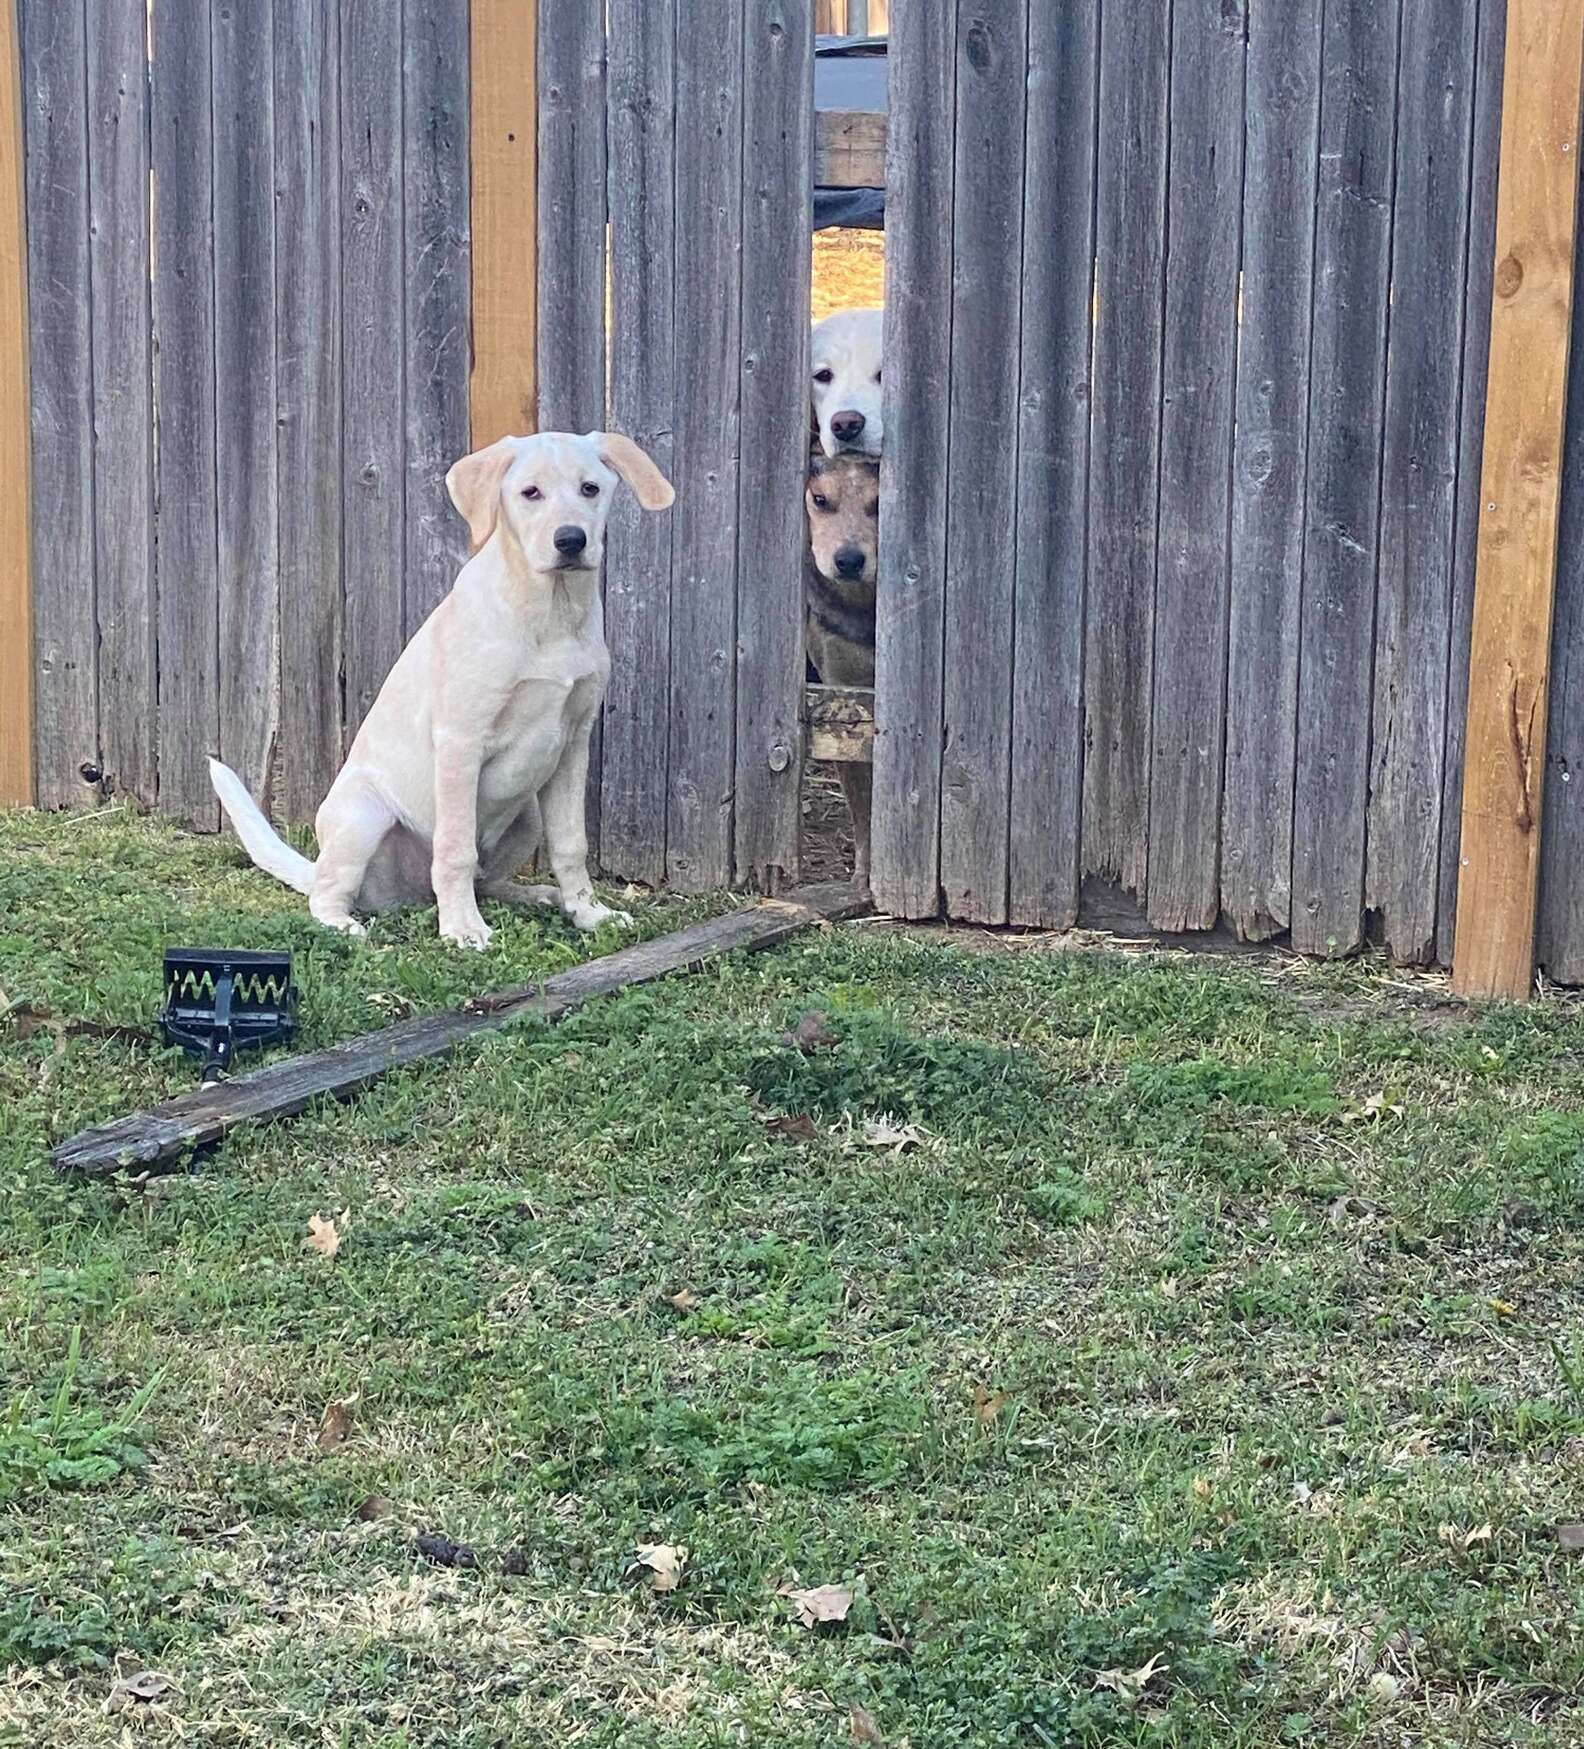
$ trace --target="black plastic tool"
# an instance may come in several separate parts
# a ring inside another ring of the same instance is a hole
[[[290,1039],[296,1027],[296,995],[289,952],[247,950],[167,949],[164,958],[164,1001],[159,1017],[165,1039],[203,1058],[202,1085],[209,1086],[228,1074],[235,1051]]]

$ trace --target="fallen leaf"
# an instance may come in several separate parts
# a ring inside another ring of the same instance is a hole
[[[764,1119],[764,1127],[768,1133],[799,1141],[813,1141],[818,1139],[819,1129],[808,1115],[779,1115]]]
[[[976,1416],[982,1426],[988,1427],[995,1421],[1003,1407],[1011,1400],[1009,1393],[1003,1392],[990,1393],[983,1384],[976,1384],[974,1392],[974,1407]]]
[[[338,1252],[342,1242],[341,1236],[333,1219],[316,1214],[310,1217],[308,1234],[304,1242],[305,1246],[313,1249],[327,1259],[333,1259]]]
[[[1490,1309],[1496,1314],[1498,1318],[1509,1319],[1517,1317],[1519,1309],[1513,1304],[1498,1297],[1491,1297],[1488,1302]]]
[[[1400,1685],[1397,1679],[1387,1672],[1377,1672],[1370,1677],[1367,1686],[1372,1698],[1384,1704],[1389,1704],[1397,1699],[1400,1689]]]
[[[1555,1533],[1560,1551],[1567,1553],[1584,1553],[1584,1523],[1575,1522],[1560,1524],[1555,1527]]]
[[[1192,1486],[1192,1492],[1195,1499],[1201,1502],[1209,1502],[1214,1496],[1214,1483],[1206,1476],[1197,1476],[1194,1480]]]
[[[353,1422],[352,1410],[357,1398],[353,1398],[343,1401],[332,1401],[326,1406],[317,1439],[318,1448],[322,1451],[331,1451],[345,1443],[351,1433]]]
[[[668,1303],[679,1312],[686,1313],[695,1308],[700,1302],[700,1296],[696,1295],[691,1289],[684,1288],[667,1297]]]
[[[179,1692],[172,1678],[155,1671],[145,1670],[116,1680],[106,1702],[106,1712],[117,1713],[138,1705],[153,1705]]]
[[[1113,1669],[1100,1672],[1095,1677],[1095,1687],[1111,1690],[1128,1702],[1136,1702],[1156,1676],[1163,1673],[1167,1667],[1162,1653],[1157,1653],[1144,1665],[1132,1671]]]
[[[1438,1539],[1460,1553],[1466,1552],[1474,1545],[1491,1541],[1493,1537],[1493,1526],[1489,1523],[1466,1531],[1449,1523],[1442,1523],[1438,1528]]]
[[[640,1544],[637,1548],[637,1564],[648,1569],[650,1574],[650,1588],[657,1593],[667,1593],[678,1589],[689,1552],[685,1545],[651,1544]]]
[[[903,1124],[890,1117],[866,1119],[863,1129],[863,1140],[871,1147],[887,1149],[896,1155],[905,1152],[909,1147],[922,1147],[929,1138],[917,1125]]]
[[[1343,1194],[1333,1199],[1328,1209],[1328,1217],[1333,1225],[1341,1225],[1351,1220],[1368,1218],[1381,1212],[1381,1205],[1369,1199],[1350,1194]]]
[[[458,1543],[441,1533],[422,1533],[415,1538],[414,1545],[416,1551],[433,1564],[446,1567],[471,1569],[479,1566],[475,1551],[467,1545]]]
[[[395,1510],[390,1500],[381,1495],[375,1494],[368,1497],[357,1507],[355,1517],[359,1522],[373,1522],[388,1516]]]
[[[808,1589],[792,1590],[785,1593],[796,1608],[800,1624],[806,1628],[813,1629],[822,1624],[844,1623],[854,1601],[854,1592],[846,1586],[827,1585]]]
[[[831,1047],[838,1042],[839,1036],[828,1026],[828,1017],[820,1011],[811,1009],[803,1014],[792,1031],[783,1034],[781,1042],[794,1048],[807,1056],[818,1050]]]
[[[849,1702],[849,1715],[853,1742],[879,1746],[884,1749],[884,1740],[877,1723],[869,1711],[857,1703]]]

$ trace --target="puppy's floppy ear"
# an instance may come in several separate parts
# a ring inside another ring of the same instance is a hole
[[[617,473],[634,492],[642,508],[650,512],[670,508],[675,498],[674,488],[648,454],[629,438],[619,433],[594,432],[589,435],[599,447],[602,460]]]
[[[447,473],[446,484],[452,503],[469,526],[470,550],[476,553],[486,542],[496,527],[501,482],[516,453],[517,438],[508,436],[457,461]]]

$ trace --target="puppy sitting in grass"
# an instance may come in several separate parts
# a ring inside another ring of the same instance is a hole
[[[879,462],[870,457],[847,453],[833,458],[816,453],[811,456],[805,496],[810,538],[805,563],[807,653],[821,681],[828,685],[873,688],[875,676],[875,618],[879,507]],[[852,821],[855,846],[854,881],[866,888],[870,879],[871,767],[862,763],[841,763],[838,772]]]

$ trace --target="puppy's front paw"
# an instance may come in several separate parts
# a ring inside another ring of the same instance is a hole
[[[441,920],[440,933],[442,939],[458,947],[479,951],[487,949],[492,938],[492,930],[476,912],[471,916],[453,920]]]
[[[626,927],[632,926],[633,920],[630,914],[603,906],[595,901],[591,900],[572,907],[570,913],[572,920],[578,929],[585,932],[594,932],[603,923],[613,923]]]

